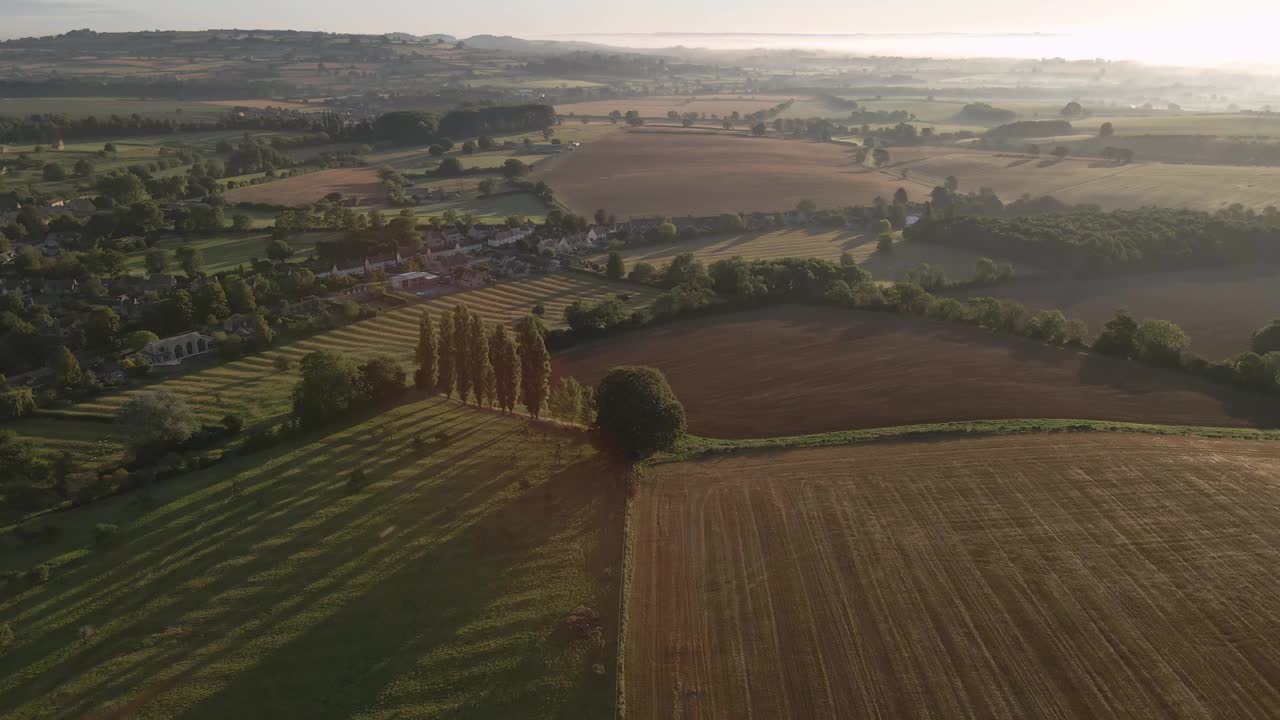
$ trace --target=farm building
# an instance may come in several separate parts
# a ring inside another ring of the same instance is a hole
[[[422,292],[432,287],[438,282],[438,276],[428,272],[410,272],[390,276],[387,284],[393,289],[411,292]]]

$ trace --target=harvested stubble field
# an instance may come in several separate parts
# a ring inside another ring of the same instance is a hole
[[[1097,204],[1108,210],[1152,206],[1213,210],[1235,202],[1258,210],[1275,203],[1280,193],[1280,167],[1154,163],[1138,162],[1122,165],[1092,158],[1069,158],[1059,161],[1051,157],[1038,158],[1017,153],[1000,153],[950,148],[892,148],[892,164],[883,171],[901,184],[901,174],[907,171],[911,194],[922,196],[949,176],[958,177],[963,192],[988,186],[1007,202],[1029,193],[1033,196],[1050,195],[1064,202]]]
[[[725,459],[657,466],[641,484],[634,511],[634,556],[626,649],[626,704],[629,718],[831,718],[1272,718],[1280,704],[1280,626],[1274,618],[1280,555],[1280,443],[1094,434],[1002,437],[757,453]]]
[[[586,345],[556,355],[554,372],[594,384],[614,365],[641,364],[662,369],[686,409],[690,433],[717,438],[753,438],[962,420],[1053,418],[1225,427],[1280,427],[1280,410],[1273,398],[1170,371],[1159,370],[1113,358],[1053,348],[1020,338],[996,336],[976,328],[900,315],[806,306],[782,306],[669,324]]]
[[[1210,359],[1217,360],[1250,350],[1250,332],[1280,317],[1280,273],[1273,269],[1249,267],[1232,267],[1118,276],[1085,280],[1042,280],[950,294],[965,295],[979,294],[1015,300],[1033,309],[1059,309],[1069,316],[1086,321],[1095,336],[1118,309],[1125,309],[1138,318],[1158,318],[1174,322],[1187,332],[1192,341],[1191,350]]]
[[[675,111],[681,114],[691,112],[728,117],[734,112],[744,115],[768,109],[793,98],[785,95],[758,95],[736,96],[711,95],[707,96],[663,96],[590,101],[556,105],[556,112],[560,115],[603,117],[616,110],[623,113],[634,110],[645,118],[667,118],[668,111]]]
[[[923,198],[923,194],[899,178],[851,163],[849,145],[769,138],[755,138],[745,134],[701,130],[641,128],[614,133],[570,153],[539,164],[531,178],[545,181],[555,190],[557,199],[575,212],[589,216],[601,207],[622,218],[714,214],[729,212],[790,210],[802,199],[812,199],[822,208],[871,204],[877,196],[889,198],[903,185]]]
[[[41,584],[0,580],[0,622],[8,622],[15,635],[0,655],[0,718],[365,718],[579,718],[608,716],[613,708],[622,504],[613,468],[580,439],[540,429],[525,422],[432,397],[138,491],[39,519],[61,527],[61,537],[45,545],[20,545],[12,535],[0,535],[0,572],[50,565],[52,578]],[[602,642],[576,641],[557,625],[579,605],[599,611]],[[102,522],[119,526],[115,543],[95,543],[94,528]],[[350,471],[363,469],[368,483],[356,492],[346,487]]]
[[[161,389],[170,390],[187,400],[202,421],[215,423],[228,413],[238,413],[250,421],[273,418],[289,411],[291,389],[298,379],[297,362],[310,351],[336,350],[362,359],[385,352],[409,365],[417,342],[419,315],[424,308],[436,317],[460,303],[472,309],[487,323],[516,321],[541,302],[545,307],[545,322],[552,327],[561,326],[563,309],[575,300],[597,301],[613,293],[630,294],[629,304],[635,307],[647,305],[659,291],[612,283],[577,274],[557,274],[444,296],[412,305],[239,360],[191,372],[123,393],[105,395],[54,413],[111,417],[131,395]],[[282,372],[273,365],[276,358],[283,355],[293,363],[293,369]],[[103,424],[104,433],[111,427]]]
[[[692,253],[706,264],[738,256],[748,260],[763,260],[790,257],[812,257],[836,262],[846,251],[877,280],[905,280],[906,273],[923,263],[942,267],[950,280],[966,280],[972,277],[980,254],[951,247],[897,241],[892,253],[878,252],[875,237],[847,230],[822,230],[792,229],[780,231],[746,233],[739,235],[707,237],[668,243],[637,244],[623,248],[621,252],[628,268],[639,262],[646,262],[660,268],[682,253]],[[1015,265],[1019,276],[1037,274],[1036,268]],[[607,260],[607,253],[592,258],[601,264]]]
[[[227,191],[224,196],[227,203],[255,203],[284,206],[299,206],[316,202],[329,193],[338,192],[349,198],[359,198],[364,205],[385,203],[385,192],[376,168],[361,167],[333,169],[307,173],[294,177]]]

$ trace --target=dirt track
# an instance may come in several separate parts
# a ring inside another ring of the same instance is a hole
[[[993,336],[976,328],[889,314],[800,306],[787,306],[674,323],[601,341],[560,353],[554,360],[554,371],[594,383],[615,364],[648,364],[663,370],[685,406],[691,432],[710,437],[734,438],[765,437],[940,421],[1023,418],[1066,418],[1215,426],[1280,427],[1280,408],[1275,398],[1111,358],[1051,348],[1024,339]]]
[[[1008,437],[781,452],[656,467],[641,487],[635,507],[635,554],[628,626],[626,696],[628,717],[700,719],[957,718],[1273,718],[1280,703],[1280,624],[1275,621],[1275,599],[1280,593],[1280,444],[1124,435],[1052,435]]]

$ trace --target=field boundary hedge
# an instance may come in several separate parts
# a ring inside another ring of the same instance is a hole
[[[643,479],[643,469],[633,467],[625,489],[624,505],[622,564],[619,585],[618,634],[616,643],[615,678],[615,720],[624,720],[626,713],[625,683],[626,643],[628,624],[628,603],[634,566],[635,503],[633,498],[635,485]]]
[[[920,424],[782,437],[734,440],[687,436],[675,450],[652,457],[645,462],[645,466],[691,461],[715,456],[740,454],[749,452],[864,444],[876,442],[925,442],[965,437],[981,437],[1018,434],[1084,432],[1125,433],[1194,437],[1209,439],[1236,439],[1280,441],[1280,430],[1165,425],[1073,419],[1026,419],[1022,420],[985,420]]]

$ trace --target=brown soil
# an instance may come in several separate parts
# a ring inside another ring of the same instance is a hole
[[[1273,718],[1280,703],[1280,627],[1275,619],[1280,541],[1280,444],[1128,435],[1052,435],[1007,437],[792,451],[656,467],[642,484],[634,508],[634,557],[626,651],[626,714],[639,718],[894,718],[1079,718],[1084,719]]]
[[[557,199],[575,211],[589,216],[601,207],[620,217],[706,215],[728,212],[790,210],[802,199],[811,199],[821,207],[871,204],[876,196],[890,198],[898,187],[911,184],[850,161],[851,146],[772,138],[755,138],[742,133],[721,133],[695,129],[638,129],[612,134],[602,140],[584,144],[579,150],[537,165],[533,179],[546,181],[555,191]]]
[[[897,315],[803,306],[786,306],[669,324],[572,349],[555,357],[555,371],[594,384],[611,367],[624,364],[650,365],[663,370],[686,409],[690,432],[704,436],[730,438],[766,437],[920,423],[985,419],[1060,418],[1239,427],[1280,425],[1280,407],[1274,398],[1112,358],[1044,346],[1025,339],[994,336],[976,328]]]
[[[339,192],[348,197],[359,197],[364,205],[377,204],[385,202],[385,192],[376,170],[368,167],[333,169],[303,174],[296,177],[268,182],[258,185],[233,189],[224,193],[227,203],[261,203],[284,206],[298,206],[316,202],[331,192]]]

